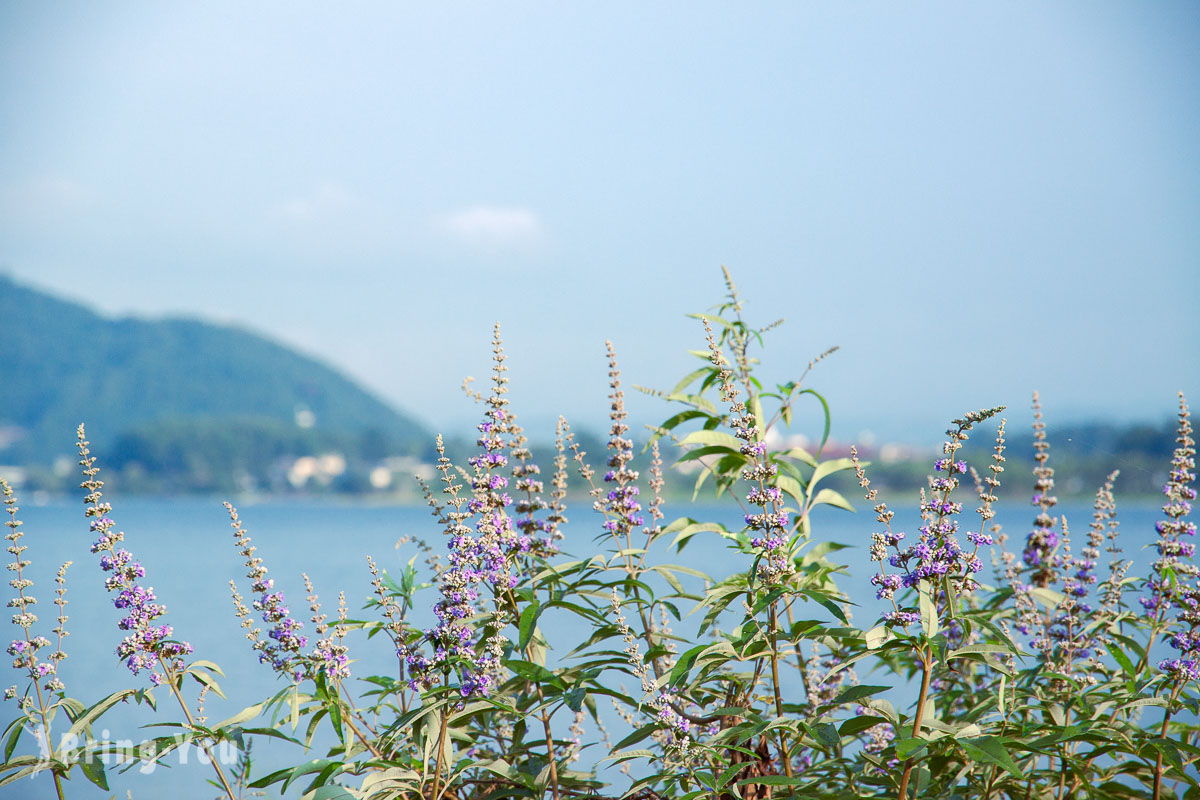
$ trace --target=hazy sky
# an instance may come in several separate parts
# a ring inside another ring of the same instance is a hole
[[[668,386],[693,365],[684,350],[704,346],[699,324],[683,316],[720,301],[722,263],[742,285],[752,319],[788,321],[770,334],[766,374],[784,379],[829,345],[843,346],[810,380],[829,397],[843,438],[868,428],[890,437],[936,441],[948,417],[1003,402],[1022,408],[1039,388],[1052,421],[1102,416],[1159,420],[1171,414],[1178,388],[1200,403],[1197,294],[1200,245],[1200,3],[1078,3],[176,3],[3,3],[0,7],[0,270],[116,314],[192,314],[248,326],[336,364],[389,400],[450,433],[477,413],[456,389],[464,375],[486,376],[492,322],[504,326],[517,412],[544,426],[559,412],[593,429],[606,424],[604,339],[613,339],[629,382]],[[656,400],[633,405],[642,421],[663,416]]]

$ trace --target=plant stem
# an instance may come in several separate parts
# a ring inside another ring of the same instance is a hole
[[[1060,754],[1060,773],[1058,789],[1056,795],[1059,800],[1063,800],[1067,770],[1067,761],[1068,747],[1063,744]],[[1070,709],[1069,704],[1064,710],[1064,716],[1063,727],[1069,726]]]
[[[550,718],[543,706],[540,712],[546,739],[547,753],[549,764],[553,800],[559,800],[560,793],[554,742],[550,726]],[[543,691],[539,682],[536,686],[539,703],[544,702]]]
[[[778,664],[778,631],[777,618],[778,614],[776,601],[771,603],[769,615],[771,650],[772,681],[777,719],[783,719],[783,713]],[[784,733],[781,729],[778,734],[780,753],[786,777],[793,777],[793,773]]]
[[[184,713],[190,727],[195,728],[196,724],[184,699],[179,689],[178,683],[174,669],[164,662],[162,664],[165,675],[166,681]],[[201,741],[200,746],[210,761],[227,796],[232,800],[237,800],[234,792],[227,780],[217,758],[213,754],[209,742]]]
[[[448,715],[444,707],[440,714],[440,726],[438,739],[433,788],[431,799],[436,800],[439,796],[440,771],[442,765],[444,744],[448,725]]]
[[[343,712],[342,716],[347,726],[365,748],[377,758],[384,759],[385,757],[381,751],[367,739],[365,735],[356,728],[351,717],[358,719],[366,730],[374,736],[378,735],[354,703],[352,698],[347,694],[347,705],[343,708],[353,712],[349,716]],[[334,684],[337,689],[336,696],[340,704],[341,696],[341,685],[340,679]]]
[[[1175,687],[1172,690],[1170,699],[1165,712],[1160,734],[1160,738],[1166,738],[1170,718],[1172,714],[1174,704],[1183,685],[1177,682]],[[1161,749],[1157,755],[1156,762],[1153,789],[1153,800],[1160,800],[1161,786],[1163,771],[1163,758]]]
[[[39,713],[42,719],[42,725],[43,733],[45,737],[47,750],[53,755],[54,749],[48,717],[40,683],[35,678],[33,682],[38,695]],[[65,800],[61,782],[61,777],[58,769],[53,769],[52,771],[56,792],[59,800]],[[29,640],[28,630],[26,630],[26,639]]]
[[[922,682],[912,730],[912,734],[914,738],[919,735],[924,712],[924,708],[928,698],[932,669],[929,652],[923,650],[921,654],[922,666]],[[906,760],[898,794],[898,800],[906,800],[907,789],[912,770],[916,761],[911,757]],[[914,789],[913,797],[915,798],[917,793]]]

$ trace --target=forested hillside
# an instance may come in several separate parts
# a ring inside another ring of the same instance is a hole
[[[254,472],[269,461],[335,449],[354,459],[419,454],[428,449],[431,439],[423,427],[329,367],[252,332],[191,319],[110,318],[0,276],[0,464],[47,464],[72,453],[75,427],[83,421],[98,452],[116,467],[136,462],[147,470],[200,474],[233,466]]]

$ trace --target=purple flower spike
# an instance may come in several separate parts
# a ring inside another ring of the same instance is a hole
[[[1152,566],[1152,573],[1147,583],[1151,596],[1141,598],[1141,604],[1159,620],[1173,607],[1180,609],[1176,620],[1188,627],[1170,637],[1169,644],[1181,654],[1179,658],[1167,659],[1159,663],[1159,669],[1176,680],[1200,681],[1200,569],[1191,559],[1195,549],[1192,542],[1179,542],[1180,535],[1194,535],[1194,524],[1183,519],[1191,510],[1190,500],[1196,495],[1190,484],[1194,480],[1195,448],[1187,403],[1180,392],[1179,428],[1168,482],[1163,489],[1166,499],[1162,509],[1166,518],[1157,525],[1160,538],[1156,547],[1159,557]]]
[[[101,502],[99,471],[89,451],[82,424],[78,430],[78,448],[85,477],[82,487],[89,492],[85,498],[87,517],[91,518],[90,531],[98,536],[91,549],[100,555],[101,570],[111,573],[104,583],[108,592],[118,592],[113,606],[127,612],[117,625],[128,634],[115,651],[134,675],[145,669],[149,670],[152,684],[157,686],[164,679],[158,669],[173,671],[183,668],[182,657],[192,652],[190,644],[170,640],[172,627],[154,624],[167,610],[156,602],[152,587],[142,587],[138,582],[146,573],[127,550],[115,548],[124,538],[124,534],[115,528],[115,522],[106,515],[112,510],[109,504]]]

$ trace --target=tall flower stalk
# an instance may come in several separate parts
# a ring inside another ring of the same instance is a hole
[[[125,538],[109,515],[113,507],[103,499],[96,458],[91,455],[83,424],[77,429],[77,446],[85,479],[80,486],[87,491],[85,517],[91,520],[91,530],[97,537],[90,550],[99,555],[101,569],[110,574],[104,585],[109,592],[118,592],[113,605],[127,615],[118,622],[118,628],[129,633],[116,650],[117,654],[134,676],[147,669],[152,686],[167,685],[183,711],[190,729],[194,731],[198,724],[181,692],[182,677],[186,668],[182,657],[193,652],[189,643],[171,639],[173,631],[171,625],[155,624],[166,612],[165,607],[158,603],[152,587],[139,584],[146,572],[129,551],[117,547]],[[230,800],[237,799],[206,737],[197,738],[212,765],[221,786]]]
[[[67,636],[65,606],[65,573],[71,562],[61,565],[56,577],[55,602],[58,610],[57,625],[52,631],[57,637],[57,646],[47,655],[43,655],[51,646],[50,639],[32,632],[37,616],[31,609],[38,601],[30,591],[35,583],[23,573],[31,562],[23,556],[28,547],[21,543],[23,522],[17,518],[18,506],[14,493],[7,481],[0,479],[0,489],[8,518],[3,525],[9,529],[4,538],[9,542],[7,551],[14,559],[6,566],[13,575],[8,584],[17,592],[7,605],[15,611],[11,621],[21,632],[20,637],[11,641],[6,652],[13,657],[13,668],[25,674],[29,680],[23,694],[14,685],[5,691],[5,699],[16,699],[23,716],[40,727],[42,740],[49,750],[52,746],[53,695],[63,698],[64,685],[58,674],[58,666],[65,657],[62,640]],[[52,773],[57,797],[63,798],[62,776],[57,768]]]
[[[1162,619],[1171,606],[1180,609],[1175,620],[1178,628],[1169,640],[1170,646],[1178,652],[1177,656],[1159,661],[1158,668],[1164,673],[1169,695],[1159,738],[1166,738],[1170,720],[1184,686],[1190,681],[1200,681],[1200,569],[1192,560],[1195,550],[1194,541],[1183,541],[1181,537],[1195,538],[1196,524],[1185,518],[1190,514],[1196,491],[1191,484],[1195,479],[1195,447],[1186,400],[1181,392],[1179,396],[1178,431],[1168,481],[1163,489],[1166,499],[1163,507],[1164,519],[1155,524],[1159,537],[1156,547],[1159,556],[1153,566],[1153,574],[1147,582],[1151,602],[1143,604],[1155,613],[1155,619]],[[1160,798],[1163,773],[1163,755],[1160,748],[1156,758],[1153,789],[1154,800]],[[1149,642],[1145,651],[1148,658],[1150,647]]]
[[[1057,581],[1059,565],[1055,558],[1055,552],[1059,544],[1059,537],[1055,529],[1059,520],[1050,513],[1057,503],[1057,497],[1053,495],[1054,485],[1054,470],[1048,463],[1050,446],[1046,436],[1039,394],[1033,393],[1035,465],[1035,491],[1032,502],[1040,510],[1034,521],[1034,528],[1028,535],[1023,557],[1026,567],[1032,570],[1031,584],[1038,587],[1046,587]]]
[[[979,547],[993,544],[992,536],[984,530],[991,516],[991,491],[982,498],[980,530],[966,533],[972,549],[964,550],[957,539],[962,504],[952,497],[969,465],[957,456],[973,427],[1003,411],[1003,406],[966,413],[963,418],[953,420],[942,448],[943,456],[934,462],[934,475],[929,478],[929,495],[922,489],[920,538],[912,545],[901,547],[906,534],[891,530],[892,514],[869,484],[856,452],[851,452],[861,487],[867,489],[866,499],[875,504],[877,519],[886,529],[872,535],[871,558],[879,564],[879,573],[871,577],[879,599],[888,599],[893,607],[881,617],[884,625],[905,636],[910,626],[920,624],[925,635],[912,638],[912,645],[921,673],[920,689],[912,724],[911,737],[919,737],[923,725],[938,650],[932,639],[944,630],[946,640],[961,640],[958,605],[961,598],[977,589],[976,575],[984,566],[978,555]],[[898,799],[905,800],[916,758],[906,759],[899,784]],[[1003,419],[997,440],[992,479],[998,480],[1003,449]],[[917,592],[916,605],[900,605],[895,593],[903,589]],[[899,572],[889,572],[885,563]],[[988,484],[990,490],[999,484]]]
[[[747,460],[740,477],[751,486],[745,498],[751,510],[743,519],[752,535],[751,544],[756,550],[756,577],[765,589],[783,585],[795,571],[792,550],[791,521],[786,510],[782,491],[775,483],[779,468],[768,459],[763,432],[753,411],[740,399],[733,372],[714,336],[709,320],[703,320],[712,364],[717,369],[721,383],[721,397],[729,406],[730,415],[729,422],[737,439],[741,440],[740,454]],[[779,670],[779,599],[771,599],[767,608],[771,679],[776,718],[783,718],[784,713]],[[780,758],[786,777],[793,777],[792,759],[784,734],[781,729],[778,735]],[[737,337],[733,344],[735,358],[745,374],[746,343]],[[730,288],[736,310],[737,302],[731,282]]]
[[[291,616],[282,591],[276,589],[262,558],[256,555],[256,550],[242,524],[236,508],[226,501],[224,505],[229,515],[239,553],[244,557],[254,597],[252,607],[270,627],[267,639],[261,639],[258,631],[245,624],[261,663],[269,663],[275,671],[298,680],[305,675],[306,665],[301,651],[308,645],[308,638],[302,632],[304,623]],[[234,588],[235,604],[239,609],[244,608]]]
[[[558,474],[551,503],[541,499],[544,486],[515,415],[508,408],[505,358],[498,325],[493,336],[492,389],[487,397],[470,393],[485,405],[484,419],[478,426],[477,453],[469,458],[469,495],[445,451],[440,435],[437,440],[438,462],[446,503],[430,502],[445,527],[449,551],[448,566],[438,574],[440,597],[433,607],[437,623],[423,633],[429,652],[408,645],[400,649],[409,674],[409,685],[414,691],[448,681],[453,673],[459,678],[459,702],[491,696],[507,673],[502,661],[513,644],[505,634],[506,627],[520,619],[518,587],[533,576],[537,564],[556,552],[563,516]],[[530,680],[545,738],[551,794],[559,797],[558,758],[550,724],[550,715],[540,682]],[[449,710],[440,710],[437,759],[434,769],[434,795],[441,781],[442,751],[448,732]],[[522,645],[524,658],[534,662],[535,645],[531,635]],[[487,620],[477,628],[480,616]]]

